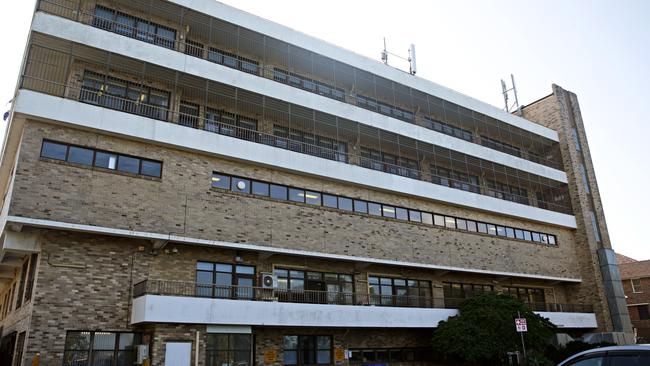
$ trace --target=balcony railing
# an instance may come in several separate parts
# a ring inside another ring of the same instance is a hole
[[[271,301],[291,303],[322,304],[372,306],[433,308],[435,304],[433,297],[384,295],[304,290],[292,290],[276,288],[268,288],[244,286],[224,286],[220,285],[178,281],[153,280],[148,279],[134,285],[133,296],[135,298],[145,295],[156,295],[177,296],[258,301]]]
[[[75,86],[67,85],[40,78],[28,76],[22,76],[22,86],[27,88],[73,99],[72,96],[78,96],[78,100],[85,103],[173,123],[189,127],[253,142],[276,147],[322,158],[360,166],[365,168],[425,181],[437,184],[444,181],[446,186],[529,205],[541,207],[549,210],[566,213],[571,213],[571,209],[564,205],[536,200],[532,202],[527,196],[518,196],[509,192],[501,192],[495,189],[481,186],[469,186],[465,182],[452,179],[445,176],[439,176],[426,171],[370,158],[354,153],[345,152],[296,140],[242,127],[228,123],[179,112],[166,107],[144,103],[137,100],[124,98],[108,94],[104,91]]]
[[[425,308],[439,308],[458,309],[466,299],[450,298],[440,298],[400,295],[383,295],[364,293],[334,292],[305,290],[290,290],[286,289],[207,284],[194,282],[147,279],[134,285],[132,297],[136,298],[146,295],[181,296],[186,297],[211,298],[253,301],[270,301],[292,303],[321,304],[368,306],[408,307]],[[556,312],[593,313],[592,305],[581,304],[532,303],[524,303],[530,310],[542,312]]]
[[[581,313],[593,313],[593,306],[589,304],[565,304],[555,303],[533,302],[524,302],[524,306],[525,306],[532,311],[539,312],[558,312]],[[459,298],[444,298],[445,308],[460,308],[467,299]]]
[[[483,144],[478,139],[474,139],[471,133],[457,133],[451,130],[432,128],[431,123],[431,117],[418,114],[395,105],[384,103],[369,97],[347,91],[342,88],[302,75],[284,70],[274,65],[265,65],[258,61],[251,59],[190,40],[180,41],[175,36],[177,30],[163,26],[151,27],[147,24],[140,27],[127,24],[129,20],[140,19],[120,12],[122,18],[128,18],[126,23],[103,17],[81,9],[77,3],[69,0],[40,0],[38,9],[99,28],[104,30],[180,52],[247,73],[258,76],[336,100],[431,129],[477,144]],[[522,155],[521,151],[517,149],[499,148],[498,146],[484,145],[490,148],[523,158],[557,169],[563,169],[561,162],[556,158],[544,158],[532,152],[530,157]],[[468,126],[454,127],[460,131],[466,131]],[[163,28],[164,32],[151,31],[151,28]],[[502,146],[511,146],[502,142]]]

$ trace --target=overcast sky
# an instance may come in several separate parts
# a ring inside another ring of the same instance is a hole
[[[515,74],[521,104],[527,104],[551,93],[551,84],[555,83],[578,95],[604,206],[612,243],[616,251],[637,259],[650,259],[650,242],[646,229],[650,228],[650,196],[645,189],[650,181],[650,122],[643,110],[650,106],[650,1],[639,0],[599,1],[546,0],[542,1],[393,1],[369,0],[365,1],[227,0],[223,2],[378,60],[385,35],[390,52],[406,55],[409,43],[416,44],[419,76],[500,107],[503,103],[499,80]],[[0,102],[6,110],[13,93],[33,8],[33,1],[2,1],[0,11],[6,15],[0,25],[3,54],[0,72]]]

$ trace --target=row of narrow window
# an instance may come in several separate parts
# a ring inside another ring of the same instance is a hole
[[[58,142],[48,140],[44,140],[41,149],[41,157],[92,167],[96,167],[138,175],[161,178],[162,173],[162,162],[121,154]]]
[[[552,245],[557,245],[557,240],[555,235],[472,220],[417,210],[330,194],[299,188],[270,183],[213,172],[211,187],[229,190],[234,192],[250,194],[288,201],[303,203],[367,215],[420,223],[475,233],[479,233]]]
[[[176,31],[171,28],[117,11],[97,4],[92,25],[97,27],[129,37],[171,49],[177,49],[176,42]],[[183,53],[203,59],[248,73],[258,75],[262,71],[258,61],[213,47],[206,47],[203,43],[193,40],[185,39]],[[333,99],[345,102],[345,90],[313,79],[299,74],[274,67],[271,71],[273,80]],[[410,123],[415,123],[415,116],[414,112],[359,94],[354,97],[357,106]],[[473,134],[469,131],[425,116],[422,125],[426,128],[458,138],[466,141],[473,142]],[[486,136],[481,136],[480,143],[484,146],[516,156],[521,157],[521,150],[514,146]]]

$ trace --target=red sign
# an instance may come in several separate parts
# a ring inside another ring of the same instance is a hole
[[[524,318],[516,318],[515,321],[516,328],[517,332],[527,332],[527,326],[526,319]]]

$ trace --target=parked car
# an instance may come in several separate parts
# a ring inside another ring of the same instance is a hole
[[[560,366],[650,366],[650,345],[632,345],[630,346],[614,346],[597,348],[581,352],[570,357],[557,365]]]

